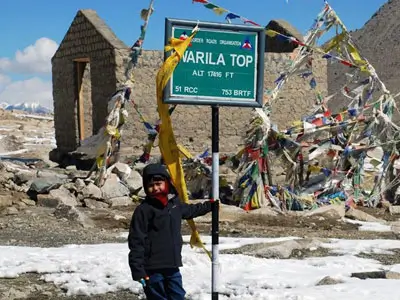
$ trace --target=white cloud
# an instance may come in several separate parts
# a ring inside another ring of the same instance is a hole
[[[9,104],[15,104],[24,102],[29,103],[37,103],[49,108],[53,109],[52,85],[51,81],[41,79],[39,75],[47,75],[51,73],[51,59],[59,46],[54,40],[44,37],[42,37],[33,44],[28,46],[22,50],[17,50],[13,58],[0,57],[0,103],[5,102]],[[26,74],[33,76],[26,80],[12,80],[11,73],[18,74]]]
[[[9,78],[9,77],[5,75],[0,73],[0,92],[3,91],[6,86],[10,83],[11,83],[11,78]]]
[[[0,72],[5,73],[9,72],[23,74],[47,74],[51,72],[51,59],[58,47],[58,45],[54,40],[44,37],[42,37],[33,44],[28,46],[22,50],[17,50],[14,58],[0,58]]]
[[[9,104],[14,104],[26,102],[27,103],[38,103],[45,107],[53,109],[52,85],[51,81],[46,81],[36,77],[31,78],[26,80],[17,81],[13,81],[6,84],[1,90],[1,73],[0,76],[0,103],[5,102]]]

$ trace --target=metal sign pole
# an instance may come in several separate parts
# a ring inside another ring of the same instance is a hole
[[[212,210],[212,300],[218,300],[219,276],[219,209],[219,151],[219,106],[212,106],[212,197],[213,201]]]

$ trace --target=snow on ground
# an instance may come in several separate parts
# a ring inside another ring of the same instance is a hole
[[[392,240],[345,240],[333,239],[331,243],[326,243],[322,245],[342,255],[340,256],[317,257],[300,260],[292,259],[283,260],[275,259],[263,259],[242,255],[220,254],[220,263],[221,299],[228,299],[227,294],[230,299],[259,299],[272,300],[285,299],[289,300],[350,299],[355,300],[400,299],[400,291],[397,280],[361,280],[349,277],[352,272],[371,271],[385,268],[380,263],[370,259],[359,258],[353,255],[362,252],[382,253],[391,249],[400,248],[400,241]],[[67,290],[67,294],[96,294],[115,291],[121,289],[129,289],[136,294],[142,293],[141,285],[132,281],[127,259],[128,251],[127,243],[115,244],[85,245],[70,245],[59,248],[41,248],[6,246],[0,246],[0,277],[12,278],[24,273],[33,272],[41,273],[45,281],[54,283]],[[211,261],[200,249],[192,250],[189,245],[184,245],[182,274],[184,278],[184,286],[190,299],[197,300],[210,299]],[[282,241],[294,239],[293,237],[276,239],[238,238],[220,238],[221,249],[236,248],[246,244]],[[343,280],[342,284],[323,286],[314,285],[325,276]],[[395,271],[400,271],[400,265],[384,266]],[[201,237],[210,249],[210,237]],[[185,241],[189,240],[189,236],[184,236]]]
[[[356,224],[360,225],[359,230],[362,231],[382,232],[388,232],[392,231],[390,225],[388,225],[376,222],[367,222],[355,220],[347,219],[345,219],[345,221],[352,224]]]

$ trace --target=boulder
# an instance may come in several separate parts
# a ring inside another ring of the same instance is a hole
[[[21,198],[20,201],[24,203],[28,206],[35,206],[36,204],[36,202],[30,199],[26,198]]]
[[[77,178],[74,184],[75,184],[76,190],[79,192],[83,190],[86,186],[86,185],[83,179],[79,178]]]
[[[124,197],[119,197],[108,199],[106,201],[110,206],[111,207],[120,207],[133,205],[133,202],[131,198],[127,196],[122,196]]]
[[[23,184],[33,180],[35,177],[36,179],[36,175],[33,171],[27,170],[18,170],[14,175],[13,181],[18,185],[22,185]]]
[[[112,173],[116,174],[121,180],[126,181],[130,176],[132,171],[129,165],[120,162],[116,162],[112,167]]]
[[[18,213],[19,212],[17,208],[13,206],[9,206],[11,207],[6,207],[5,209],[1,211],[1,214],[6,216],[17,215]]]
[[[383,221],[372,216],[360,210],[355,209],[351,207],[346,211],[345,216],[347,218],[352,219],[360,221],[371,222],[383,222]]]
[[[400,206],[389,206],[388,209],[389,213],[392,214],[400,214]]]
[[[91,209],[97,209],[108,208],[109,206],[110,205],[104,202],[93,199],[88,198],[83,200],[85,206]]]
[[[353,273],[352,272],[351,277],[355,277],[356,278],[365,280],[366,279],[392,279],[399,280],[400,278],[400,273],[391,271],[380,270],[380,271],[361,272]]]
[[[0,208],[3,207],[8,207],[12,205],[13,204],[12,200],[12,196],[8,196],[2,195],[0,197]]]
[[[61,186],[60,188],[53,190],[50,191],[49,194],[52,197],[58,200],[63,204],[67,205],[74,206],[78,205],[78,202],[76,200],[76,199],[73,194],[70,193],[69,190]]]
[[[63,180],[64,180],[68,179],[68,175],[59,173],[54,171],[48,170],[41,170],[37,172],[37,177],[40,178],[57,178]]]
[[[129,188],[133,190],[137,190],[141,188],[143,184],[142,177],[138,171],[134,170],[133,170],[130,175],[125,181]]]
[[[290,240],[279,242],[259,244],[247,245],[240,248],[234,249],[225,250],[224,253],[231,253],[247,255],[270,259],[271,258],[286,259],[290,258],[293,254],[295,250],[306,250],[315,249],[319,248],[324,241],[321,239],[297,239],[295,240]]]
[[[316,209],[305,213],[304,216],[307,217],[317,216],[321,216],[332,219],[340,219],[344,217],[345,215],[345,206],[340,204],[341,205],[332,204],[334,205],[329,205],[320,207]]]
[[[53,189],[57,189],[59,187],[64,183],[65,183],[65,180],[55,177],[49,177],[47,178],[37,178],[33,180],[30,186],[29,191],[39,194],[49,193],[48,192]]]
[[[345,282],[342,280],[333,278],[329,276],[326,276],[317,283],[316,286],[327,285],[333,285],[343,283]]]
[[[102,199],[102,191],[99,187],[92,183],[89,183],[88,185],[83,188],[81,192],[83,198],[100,199]]]
[[[62,186],[58,189],[52,190],[48,194],[44,195],[45,194],[39,194],[37,197],[37,204],[40,206],[52,207],[56,207],[62,204],[71,206],[75,206],[79,204],[73,194],[70,193],[69,190]]]
[[[54,212],[54,216],[57,218],[65,218],[71,221],[75,221],[77,222],[85,228],[90,228],[94,227],[94,223],[90,218],[80,211],[75,207],[63,204],[59,204],[56,208]]]
[[[122,183],[121,182],[117,176],[117,175],[112,173],[106,180],[104,184],[101,188],[102,194],[102,198],[105,200],[116,198],[120,197],[129,196],[130,193],[129,188]]]

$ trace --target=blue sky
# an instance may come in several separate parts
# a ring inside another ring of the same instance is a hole
[[[46,81],[48,86],[51,79],[49,60],[51,53],[61,41],[78,10],[88,8],[96,10],[99,15],[108,24],[121,40],[130,46],[139,35],[139,28],[142,22],[139,16],[141,9],[148,6],[149,0],[121,0],[117,1],[101,0],[70,0],[66,1],[40,0],[31,1],[25,0],[1,0],[0,13],[0,39],[2,43],[0,49],[0,102],[4,101],[2,95],[8,84],[18,81],[28,80],[34,77],[38,80]],[[297,28],[304,34],[311,25],[315,16],[323,8],[324,0],[289,0],[287,4],[285,0],[216,0],[211,2],[265,26],[272,19],[285,19]],[[224,22],[224,18],[215,14],[198,3],[193,4],[191,0],[155,0],[155,12],[151,18],[144,46],[145,49],[162,49],[164,37],[164,23],[165,17],[210,21]],[[387,1],[382,0],[331,0],[329,2],[349,29],[358,29]],[[27,55],[24,61],[29,70],[21,66],[17,67],[10,67],[10,62],[14,62],[17,50],[22,51],[31,44],[35,46],[29,50],[32,55]],[[34,67],[28,65],[28,58],[35,58],[39,60]],[[39,68],[39,63],[47,63],[47,67],[40,72],[35,72]],[[41,38],[47,38],[39,45],[34,43]],[[8,67],[2,69],[2,61],[8,63]]]

